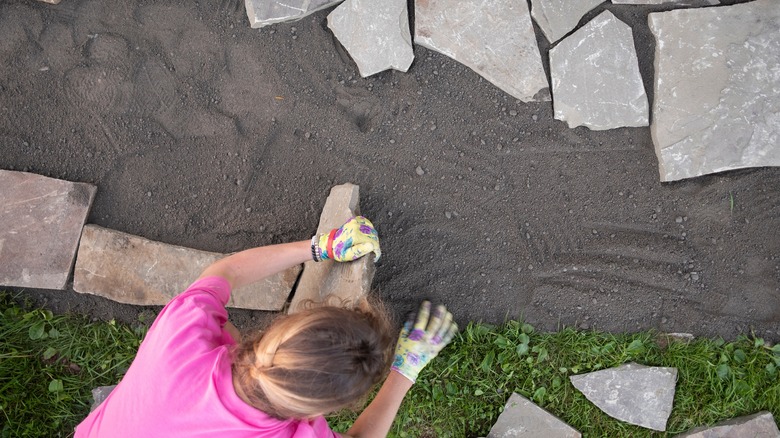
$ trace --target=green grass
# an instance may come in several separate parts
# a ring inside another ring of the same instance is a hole
[[[7,293],[0,292],[0,437],[41,437],[72,436],[74,427],[90,412],[91,389],[100,386],[116,384],[123,375],[134,357],[145,331],[142,326],[135,329],[112,322],[92,322],[85,318],[71,315],[57,316],[46,310],[36,309],[30,310],[16,304]]]
[[[694,427],[767,409],[780,419],[780,346],[771,347],[758,338],[743,337],[733,342],[703,339],[691,343],[673,342],[662,348],[657,334],[648,332],[626,335],[615,335],[566,329],[556,333],[540,333],[527,324],[511,322],[501,326],[470,324],[421,375],[400,409],[391,436],[454,437],[485,436],[499,415],[509,395],[518,392],[558,416],[588,437],[616,437],[671,436]],[[24,309],[0,292],[0,436],[71,436],[73,427],[88,413],[92,387],[114,384],[119,380],[133,358],[144,332],[143,328],[133,328],[115,323],[93,322],[79,316],[54,316],[49,311]],[[656,366],[670,366],[679,369],[674,406],[666,434],[654,432],[617,421],[605,415],[573,388],[568,379],[571,375],[617,366],[630,361]],[[328,418],[335,430],[346,431],[356,416],[353,412],[343,412]]]

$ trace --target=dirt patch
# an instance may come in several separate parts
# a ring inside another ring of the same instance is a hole
[[[0,147],[0,167],[96,184],[99,190],[88,222],[162,242],[221,252],[311,237],[330,186],[350,181],[361,186],[361,209],[379,228],[383,249],[374,286],[400,317],[424,298],[446,302],[461,323],[521,318],[548,331],[565,325],[613,331],[648,329],[730,337],[752,331],[769,339],[780,339],[780,237],[780,168],[742,170],[675,183],[659,183],[649,128],[631,128],[594,132],[553,120],[551,103],[526,104],[515,100],[455,61],[418,46],[410,73],[385,72],[365,80],[326,26],[326,10],[297,22],[251,30],[240,0],[214,2],[65,0],[59,5],[10,0],[0,5]],[[133,320],[141,309],[67,291],[26,293],[54,308]],[[607,8],[633,27],[646,89],[652,95],[654,41],[645,25],[649,8],[603,5],[584,20]],[[262,312],[235,312],[243,324],[264,318]]]

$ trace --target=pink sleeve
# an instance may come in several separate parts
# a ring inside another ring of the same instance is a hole
[[[180,352],[185,356],[189,356],[199,351],[208,351],[218,346],[235,343],[224,328],[228,315],[225,306],[230,296],[230,286],[226,279],[219,277],[206,277],[195,282],[185,291],[174,298],[165,306],[150,329],[144,343],[149,348],[160,349],[174,355]]]

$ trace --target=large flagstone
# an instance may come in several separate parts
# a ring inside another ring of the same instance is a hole
[[[444,54],[467,66],[510,95],[525,102],[534,101],[549,101],[549,90],[527,4],[524,0],[417,0],[415,4],[415,43]]]
[[[732,419],[718,423],[713,426],[696,428],[685,433],[676,436],[676,438],[780,438],[780,432],[771,412],[763,411],[752,415],[744,416]]]
[[[74,260],[81,232],[97,190],[95,186],[84,183],[75,183],[23,172],[0,170],[0,249],[0,285],[48,289],[65,289]]]
[[[335,262],[331,260],[324,260],[319,262],[307,261],[297,286],[288,313],[294,313],[305,309],[309,303],[324,303],[349,307],[353,306],[369,293],[375,272],[374,255],[370,254],[352,262]],[[360,215],[359,198],[359,186],[348,183],[332,187],[321,213],[317,234],[323,234],[341,226],[353,216]]]
[[[406,0],[384,0],[380,2],[373,0],[347,0],[328,15],[328,25],[356,63],[362,77],[367,77],[388,69],[393,69],[406,72],[414,60]]]
[[[245,5],[248,18],[252,28],[259,28],[271,24],[282,22],[298,20],[319,10],[332,6],[341,2],[341,0],[245,0]]]
[[[519,394],[513,393],[507,402],[503,411],[487,436],[487,438],[535,438],[539,437],[550,438],[578,438],[582,435],[576,430],[556,417]]]
[[[555,118],[567,122],[569,127],[584,126],[594,130],[604,130],[622,127],[636,127],[647,126],[649,122],[649,105],[639,69],[631,28],[608,11],[605,11],[550,50],[550,64]]]
[[[589,400],[611,417],[633,424],[659,431],[665,431],[667,421],[672,409],[677,373],[676,368],[662,367],[648,367],[634,363],[630,363],[618,367],[570,377],[570,381]]]
[[[118,302],[139,305],[164,305],[174,297],[185,290],[200,274],[206,267],[225,255],[161,243],[93,225],[86,225],[81,240],[75,269],[73,289],[77,292],[98,295]],[[250,285],[232,291],[228,307],[275,311],[283,308],[300,271],[300,265],[287,270]]]
[[[651,132],[659,163],[660,180],[671,181],[745,167],[780,165],[780,60],[780,6],[776,0],[759,0],[731,6],[676,10],[649,14],[648,22],[656,41],[655,66],[655,92]]]
[[[531,12],[534,19],[550,43],[554,43],[571,31],[575,28],[584,15],[598,5],[604,2],[604,0],[531,0]]]

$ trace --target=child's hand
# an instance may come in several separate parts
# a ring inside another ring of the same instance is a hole
[[[429,319],[431,303],[427,301],[423,301],[413,326],[412,319],[406,322],[400,334],[395,353],[395,358],[391,369],[397,371],[414,383],[420,371],[451,341],[458,329],[456,324],[453,320],[452,314],[442,305],[437,305]]]
[[[379,260],[381,253],[377,231],[369,220],[360,215],[351,219],[339,228],[320,236],[315,243],[317,247],[314,250],[321,260],[348,261],[353,261],[372,252],[375,254],[375,262]]]

